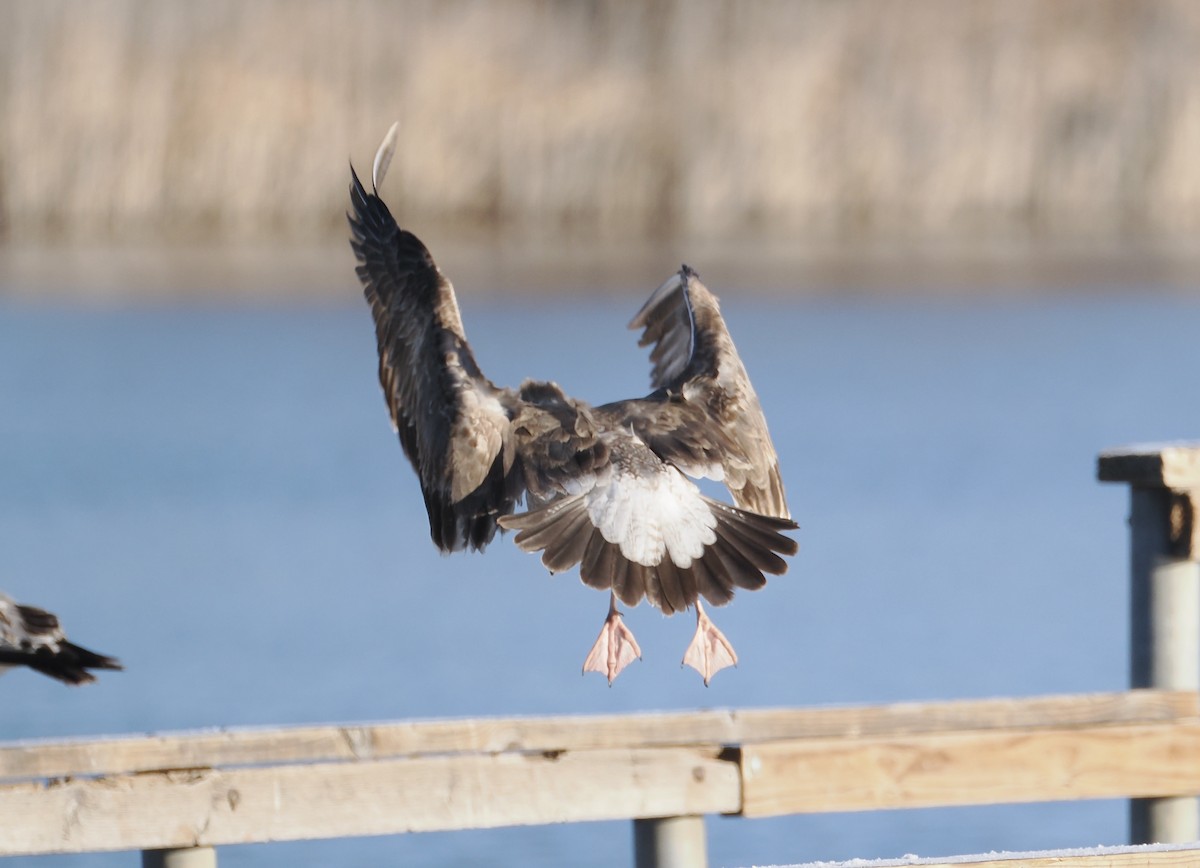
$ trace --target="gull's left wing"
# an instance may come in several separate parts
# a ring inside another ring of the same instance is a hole
[[[368,193],[352,169],[350,228],[357,269],[375,323],[379,360],[379,377],[393,423],[403,448],[419,478],[426,505],[433,541],[443,551],[484,548],[497,532],[497,518],[512,511],[524,488],[511,437],[510,418],[517,405],[513,392],[496,388],[481,372],[466,338],[452,285],[440,272],[427,248],[414,234],[400,228],[377,192]],[[381,181],[395,145],[395,126],[379,149],[373,172],[373,188]]]

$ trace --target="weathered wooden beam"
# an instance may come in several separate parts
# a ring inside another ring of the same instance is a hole
[[[154,849],[596,820],[735,812],[741,804],[737,766],[718,757],[718,751],[687,748],[645,748],[547,753],[427,757],[355,763],[323,763],[274,767],[151,773],[0,786],[0,856],[133,849]]]
[[[908,736],[795,740],[746,746],[742,749],[743,816],[760,817],[797,813],[1078,799],[1200,794],[1200,721],[1180,723],[1069,727],[1022,731],[976,731],[918,734]]]
[[[961,856],[949,861],[911,857],[893,860],[884,859],[870,862],[871,868],[962,868],[967,865],[971,868],[1188,868],[1200,864],[1200,844],[1180,846],[1176,845],[1124,847],[1104,847],[1085,852],[1062,850],[1028,853],[993,854],[986,856]],[[800,863],[792,868],[862,868],[862,859],[849,862]]]
[[[724,710],[659,714],[479,719],[190,732],[138,737],[31,741],[0,744],[0,781],[197,768],[222,768],[296,762],[361,761],[429,755],[714,745],[738,745],[785,739],[852,735],[897,735],[909,733],[1168,721],[1200,716],[1200,700],[1195,692],[1135,691],[1131,692],[812,709]]]

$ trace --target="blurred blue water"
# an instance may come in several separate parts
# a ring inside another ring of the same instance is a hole
[[[0,301],[0,589],[59,612],[79,642],[122,657],[128,670],[76,691],[22,671],[0,680],[0,739],[132,732],[215,726],[473,715],[587,713],[722,706],[790,706],[1122,689],[1126,682],[1126,492],[1094,481],[1095,453],[1119,443],[1200,436],[1194,377],[1200,369],[1200,302],[1131,293],[1094,300],[760,302],[724,292],[724,311],[765,407],[779,452],[802,549],[788,574],[715,614],[743,661],[708,688],[678,664],[693,623],[639,607],[628,616],[646,655],[610,688],[578,668],[604,616],[606,600],[570,576],[548,577],[537,561],[503,540],[482,556],[439,557],[431,546],[415,481],[392,434],[374,378],[373,331],[361,303],[283,308],[205,305],[90,309]],[[710,818],[711,862],[723,865],[1120,843],[1126,834],[1123,803],[1095,803],[801,817],[762,821]],[[598,303],[465,301],[466,324],[482,366],[495,381],[514,385],[526,376],[555,378],[571,393],[598,402],[644,392],[649,365],[624,325],[641,299]],[[221,848],[222,866],[622,864],[631,856],[629,824],[597,824]],[[9,860],[38,868],[133,866],[136,853]]]

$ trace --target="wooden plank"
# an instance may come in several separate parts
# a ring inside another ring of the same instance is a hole
[[[216,731],[80,740],[41,740],[0,745],[0,781],[190,768],[224,768],[272,763],[349,761],[457,753],[484,753],[705,745],[749,744],[793,738],[856,735],[888,735],[955,730],[1166,721],[1200,717],[1200,699],[1195,692],[1137,691],[1114,693],[814,709],[761,709],[608,716],[478,719]]]
[[[921,862],[921,868],[963,868],[964,864],[970,868],[1195,868],[1200,858],[1200,853],[1194,850],[1190,852],[1172,852],[1134,853],[1111,855],[1070,855],[1039,857],[993,858],[981,861],[959,862]],[[833,868],[828,863],[822,868]],[[910,862],[897,865],[914,865]]]
[[[615,749],[554,754],[511,754],[381,760],[368,763],[331,763],[250,769],[155,773],[51,783],[24,783],[0,786],[0,856],[212,845],[612,819],[624,819],[736,811],[740,803],[739,774],[735,764],[718,758],[716,751],[681,748]]]
[[[1098,479],[1103,482],[1121,482],[1144,487],[1162,487],[1180,490],[1200,488],[1200,443],[1194,442],[1142,444],[1106,451],[1100,454],[1098,461]]]
[[[1064,727],[1024,731],[981,731],[919,734],[910,736],[796,740],[747,746],[742,750],[743,816],[758,817],[797,813],[1065,800],[1070,799],[1200,795],[1200,722],[1171,724],[1125,724],[1117,726]]]
[[[1034,853],[1013,853],[955,857],[953,861],[941,861],[937,858],[921,859],[914,857],[893,860],[887,859],[868,862],[871,868],[961,868],[965,865],[971,868],[1181,868],[1200,864],[1200,845],[1147,845],[1128,847],[1102,847],[1085,851],[1067,850],[1046,851]],[[864,868],[862,859],[848,862],[830,862],[806,863],[790,866],[790,868]]]

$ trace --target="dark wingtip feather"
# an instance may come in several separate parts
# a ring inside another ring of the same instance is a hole
[[[359,204],[365,202],[367,194],[356,172],[352,163],[350,165],[352,181],[349,189],[353,205],[354,204],[356,212],[361,210]]]
[[[386,204],[374,192],[367,192],[351,163],[351,183],[349,189],[353,213],[347,215],[357,240],[362,241],[368,237],[383,238],[399,230]]]
[[[89,669],[100,669],[118,671],[123,671],[124,667],[117,658],[97,653],[72,643],[68,642],[61,647],[73,655],[80,665]]]
[[[88,670],[95,669],[120,671],[124,668],[116,658],[100,654],[69,642],[62,642],[55,653],[47,648],[39,649],[28,657],[26,664],[36,671],[71,685],[79,685],[94,682],[96,677]]]

